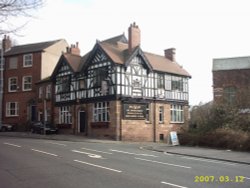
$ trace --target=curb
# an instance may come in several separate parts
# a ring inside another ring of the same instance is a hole
[[[32,135],[33,134],[26,135],[28,134],[24,135],[22,135],[18,134],[20,135],[6,134],[0,134],[0,138],[1,136],[4,137],[8,137],[25,138],[38,139],[51,140],[64,141],[79,142],[96,143],[103,143],[110,144],[110,143],[114,144],[114,143],[118,144],[120,142],[115,141],[103,140],[99,140],[95,139],[93,140],[90,138],[78,138],[80,139],[74,138],[60,138],[51,136],[51,137],[48,135],[40,135],[36,134]]]
[[[250,165],[250,162],[238,161],[226,159],[220,158],[212,157],[197,155],[187,154],[175,152],[171,152],[158,149],[151,146],[149,147],[142,147],[145,149],[157,152],[172,154],[176,155],[185,156],[200,158],[207,159],[216,160],[221,161],[234,163],[241,164]]]

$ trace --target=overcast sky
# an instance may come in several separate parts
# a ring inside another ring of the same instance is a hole
[[[141,46],[144,51],[155,53],[160,55],[164,55],[164,49],[176,47],[176,60],[181,65],[193,76],[190,82],[190,105],[196,105],[202,102],[209,102],[212,98],[212,62],[213,58],[250,56],[250,13],[248,0],[48,0],[42,9],[35,11],[35,19],[31,19],[25,27],[20,33],[22,36],[11,36],[20,44],[38,42],[65,38],[70,45],[78,41],[80,46],[82,55],[92,49],[97,39],[102,40],[124,33],[128,35],[127,31],[130,24],[134,22],[138,25],[141,30]],[[23,20],[18,20],[19,24]]]

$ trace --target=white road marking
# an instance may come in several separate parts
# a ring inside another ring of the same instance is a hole
[[[17,147],[22,147],[19,145],[13,144],[5,142],[5,143],[3,144],[12,146]]]
[[[148,154],[140,154],[134,153],[123,151],[110,149],[110,151],[121,153],[132,155],[141,156],[146,156],[153,157],[157,157],[159,156]]]
[[[186,187],[174,184],[166,182],[161,181],[163,182],[160,183],[164,184],[176,187],[183,188],[189,188],[187,187]]]
[[[53,142],[44,142],[47,143],[54,144],[54,145],[67,146],[67,145],[59,143]]]
[[[181,157],[183,158],[193,160],[202,161],[206,162],[217,163],[221,164],[230,165],[234,166],[237,165],[236,163],[224,162],[214,160],[206,159],[197,158],[191,157]]]
[[[30,149],[33,151],[45,154],[55,156],[57,157],[58,155],[51,153],[50,153],[43,151],[34,149]]]
[[[184,168],[186,168],[190,169],[191,167],[179,165],[168,163],[161,162],[157,161],[150,160],[141,158],[135,158],[135,159],[149,162],[161,164],[172,166]]]
[[[81,151],[75,150],[70,150],[73,152],[84,154],[85,154],[92,158],[103,158],[101,157],[103,156],[99,155],[94,154]]]
[[[250,178],[248,177],[243,176],[245,177],[243,178],[250,180]]]
[[[114,153],[107,152],[96,150],[91,149],[87,148],[80,148],[85,150],[92,151],[106,154],[112,154]]]
[[[172,156],[174,155],[166,152],[163,153],[166,155]]]
[[[90,163],[88,163],[83,161],[77,160],[73,160],[76,162],[88,165],[100,168],[112,171],[116,172],[120,172],[118,173],[122,172],[122,171],[110,168],[98,165]]]

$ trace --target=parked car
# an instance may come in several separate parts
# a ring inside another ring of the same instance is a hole
[[[44,131],[46,131],[46,134],[57,134],[58,132],[58,128],[47,122],[46,122],[44,127],[44,123],[40,121],[36,122],[33,122],[31,125],[31,132],[33,133],[44,134]]]
[[[0,122],[0,131],[4,132],[7,131],[13,131],[13,125],[9,124],[1,124]]]

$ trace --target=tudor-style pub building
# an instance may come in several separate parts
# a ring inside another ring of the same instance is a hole
[[[73,50],[69,50],[62,55],[51,77],[54,87],[55,92],[54,111],[54,123],[59,125],[62,128],[68,128],[69,132],[79,133],[93,137],[98,137],[119,140],[144,141],[163,141],[168,142],[169,131],[179,131],[183,126],[187,125],[188,109],[188,81],[191,77],[189,73],[180,66],[175,60],[175,48],[167,49],[164,56],[148,53],[143,51],[140,46],[141,41],[139,28],[135,23],[130,25],[128,32],[128,40],[123,34],[103,41],[97,41],[92,50],[82,57]]]

